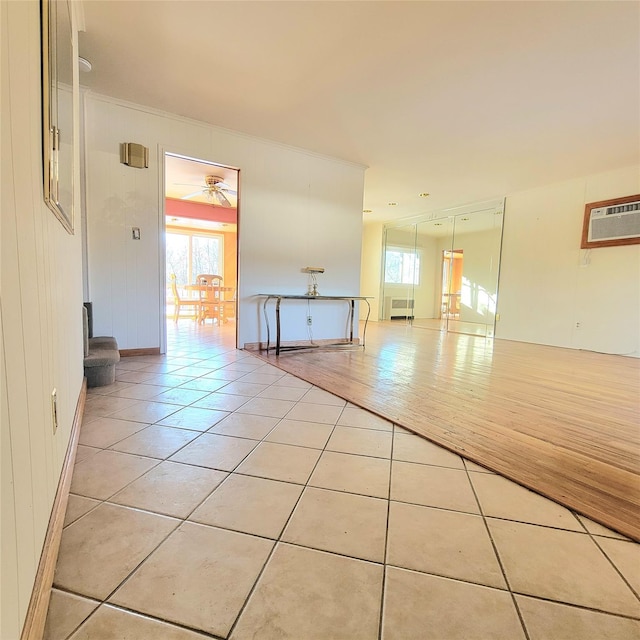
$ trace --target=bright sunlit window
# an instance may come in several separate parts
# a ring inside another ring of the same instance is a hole
[[[174,273],[178,284],[186,284],[195,283],[197,274],[214,274],[223,276],[223,236],[215,234],[202,234],[187,232],[166,232],[166,258],[167,282]]]
[[[390,284],[408,284],[419,285],[420,263],[420,258],[417,251],[410,249],[405,249],[398,247],[387,247],[385,254],[385,283]]]

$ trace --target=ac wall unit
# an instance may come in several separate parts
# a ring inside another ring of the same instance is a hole
[[[587,242],[601,242],[611,240],[617,240],[640,236],[640,200],[621,204],[591,209],[589,222]]]
[[[385,298],[385,318],[389,318],[391,320],[398,320],[405,319],[414,320],[414,299],[409,299],[405,298],[389,296]]]

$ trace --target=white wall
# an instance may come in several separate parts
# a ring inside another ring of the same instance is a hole
[[[636,166],[606,173],[581,178],[510,195],[506,201],[498,309],[501,318],[496,327],[496,337],[607,353],[640,356],[640,245],[580,250],[585,203],[640,193],[640,167]]]
[[[81,248],[80,229],[71,237],[43,202],[42,178],[39,2],[0,2],[2,112],[1,125],[1,258],[0,315],[2,377],[1,400],[1,574],[0,637],[7,640],[19,637],[29,600],[63,461],[69,441],[73,417],[82,383]],[[59,425],[57,435],[53,435],[49,393],[57,388]]]
[[[360,270],[364,168],[208,125],[88,93],[85,97],[89,294],[94,304],[94,333],[114,335],[122,349],[158,347],[161,341],[160,295],[165,283],[160,278],[161,150],[240,168],[239,245],[239,346],[266,339],[257,293],[306,293],[308,276],[300,271],[305,266],[323,266],[327,271],[318,277],[320,293],[354,295],[360,293]],[[344,303],[312,303],[314,338],[333,338],[344,335]],[[283,314],[283,339],[295,340],[307,337],[305,302],[289,304]],[[119,163],[120,142],[137,142],[150,148],[150,169],[131,169]],[[141,227],[142,241],[131,240],[131,226]]]
[[[369,321],[377,321],[380,313],[381,267],[381,260],[383,223],[364,223],[362,231],[362,259],[360,289],[362,295],[373,297],[370,301],[371,309]],[[366,316],[366,305],[362,304],[360,308],[360,319],[364,320]]]

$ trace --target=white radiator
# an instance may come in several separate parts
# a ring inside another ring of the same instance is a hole
[[[384,317],[391,320],[398,319],[414,319],[414,299],[409,299],[405,297],[386,296],[385,299],[385,310]]]

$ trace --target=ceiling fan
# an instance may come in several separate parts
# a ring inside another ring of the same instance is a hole
[[[225,194],[233,196],[237,196],[237,191],[231,189],[224,181],[222,177],[207,174],[204,178],[205,185],[199,190],[193,193],[181,197],[181,199],[189,199],[203,194],[213,203],[217,202],[219,204],[226,207],[231,207],[233,206]]]

